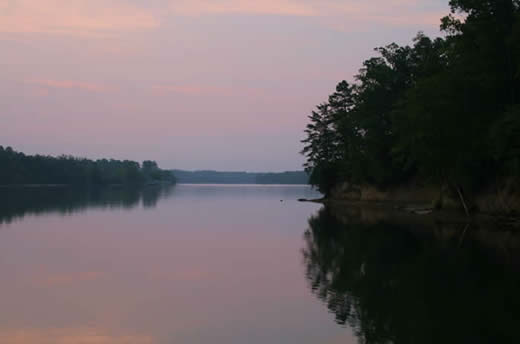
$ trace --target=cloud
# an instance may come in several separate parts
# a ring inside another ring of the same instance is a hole
[[[438,23],[440,17],[447,12],[446,6],[434,5],[425,6],[423,2],[412,0],[374,0],[370,1],[356,0],[260,0],[170,0],[170,10],[177,15],[192,16],[237,14],[260,15],[279,15],[305,17],[328,18],[333,26],[340,20],[358,23],[383,23],[397,25],[424,24]]]
[[[301,3],[289,0],[223,0],[219,1],[211,0],[174,0],[170,2],[170,8],[175,14],[182,15],[226,14],[249,14],[280,15],[309,16],[314,15],[311,7]]]
[[[0,32],[7,33],[36,33],[82,35],[92,35],[111,34],[139,30],[148,30],[158,27],[159,21],[149,9],[140,8],[129,3],[120,1],[81,0],[7,0],[0,7]]]
[[[151,86],[152,94],[158,96],[166,96],[174,94],[186,96],[198,96],[221,97],[247,97],[257,99],[261,98],[263,94],[260,90],[252,87],[241,87],[219,86],[204,85],[184,84],[162,84],[158,85]]]
[[[85,344],[150,344],[155,343],[152,337],[136,335],[115,335],[103,333],[97,330],[85,329],[62,329],[58,330],[48,329],[12,329],[4,330],[0,329],[0,343],[19,344],[31,344],[35,343],[42,344],[68,344],[72,343]]]
[[[337,28],[368,24],[386,24],[403,26],[421,24],[427,25],[438,24],[438,19],[448,11],[446,4],[440,2],[403,0],[252,0],[74,0],[5,0],[0,6],[0,33],[38,33],[53,34],[103,36],[135,31],[156,29],[168,15],[181,16],[232,15],[268,15],[318,18],[320,23],[330,27]]]
[[[207,86],[193,85],[156,85],[152,87],[153,92],[157,95],[161,95],[176,94],[192,96],[208,95],[223,96],[230,96],[236,93],[234,89],[222,87]]]
[[[86,272],[81,272],[58,274],[46,276],[35,282],[37,284],[44,287],[49,287],[66,286],[76,284],[82,284],[86,282],[95,281],[105,276],[105,274],[101,272],[93,271],[88,271]]]
[[[34,79],[26,81],[27,84],[35,85],[40,86],[47,88],[66,89],[77,89],[91,92],[102,93],[106,93],[111,91],[112,89],[104,85],[94,83],[84,82],[65,80],[54,80]]]

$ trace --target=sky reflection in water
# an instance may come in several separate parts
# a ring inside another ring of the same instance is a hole
[[[300,203],[295,199],[317,195],[306,186],[198,186],[178,185],[174,189],[152,193],[139,191],[117,190],[106,193],[77,193],[73,195],[64,190],[31,190],[33,197],[28,197],[25,190],[15,201],[14,194],[2,206],[0,232],[0,272],[3,277],[0,298],[0,343],[83,343],[87,344],[200,343],[335,343],[344,338],[351,338],[351,331],[337,327],[319,300],[314,297],[305,282],[301,251],[303,245],[302,234],[307,226],[307,218],[319,209],[319,205]]]
[[[171,188],[92,190],[85,191],[61,189],[1,190],[0,213],[0,272],[2,279],[0,298],[0,344],[65,344],[276,343],[372,344],[393,343],[499,343],[518,342],[520,276],[518,272],[520,237],[511,233],[472,226],[461,240],[462,226],[435,223],[427,224],[417,217],[410,222],[367,208],[329,209],[313,203],[299,203],[295,199],[319,197],[310,188],[302,186],[179,185]]]

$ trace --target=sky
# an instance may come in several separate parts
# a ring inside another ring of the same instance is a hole
[[[440,18],[449,12],[448,0],[69,0],[0,0],[0,144],[29,154],[70,155],[92,158],[108,158],[157,161],[162,168],[231,170],[240,171],[280,171],[301,169],[304,158],[299,153],[308,114],[334,90],[336,84],[343,79],[351,81],[364,60],[374,55],[373,48],[391,43],[409,44],[418,31],[438,37]]]

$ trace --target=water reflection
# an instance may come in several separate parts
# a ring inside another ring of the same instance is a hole
[[[408,225],[385,220],[367,221],[358,216],[339,219],[331,209],[325,208],[309,219],[309,228],[305,234],[305,246],[303,253],[308,282],[314,294],[326,304],[338,324],[351,327],[361,343],[520,343],[520,298],[519,293],[520,279],[514,268],[497,260],[500,256],[479,244],[475,237],[468,236],[462,243],[459,235],[450,240],[439,240],[425,236],[426,231],[420,224]]]
[[[301,249],[301,234],[308,217],[320,207],[316,204],[296,202],[298,198],[316,197],[310,188],[302,186],[285,187],[186,185],[177,185],[169,198],[160,200],[153,209],[143,209],[131,194],[133,207],[130,211],[123,207],[121,199],[114,196],[113,208],[91,209],[68,216],[60,216],[59,209],[44,216],[26,216],[0,231],[0,344],[15,344],[94,344],[255,344],[318,343],[331,344],[352,336],[349,330],[336,326],[322,306],[309,291],[302,278]],[[150,197],[141,195],[141,204],[155,199],[150,192]],[[27,214],[35,211],[35,206],[24,208]]]
[[[49,188],[0,188],[0,225],[7,224],[28,215],[38,215],[46,213],[57,213],[63,215],[68,215],[83,211],[89,208],[104,209],[131,209],[141,205],[145,208],[154,208],[159,200],[168,197],[173,193],[174,185],[158,185],[140,188],[104,188],[80,189],[63,187]]]
[[[82,344],[153,344],[153,339],[146,336],[131,336],[123,335],[101,334],[97,331],[86,328],[78,328],[80,329],[52,330],[45,329],[31,330],[15,330],[0,332],[0,343],[11,344],[27,344],[31,343],[44,344],[73,344],[77,343]]]

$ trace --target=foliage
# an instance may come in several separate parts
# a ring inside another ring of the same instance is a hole
[[[379,55],[365,61],[352,85],[344,81],[338,84],[336,91],[309,116],[303,152],[307,159],[305,167],[310,174],[310,182],[326,194],[335,185],[342,182],[371,184],[382,188],[404,182],[417,177],[473,191],[499,176],[518,176],[520,172],[519,162],[518,133],[520,126],[520,1],[502,0],[451,0],[450,4],[452,13],[441,20],[441,28],[447,35],[443,38],[431,39],[420,32],[410,46],[400,46],[394,43],[376,50]]]
[[[0,184],[5,185],[36,184],[96,185],[135,184],[166,182],[175,182],[175,177],[171,172],[159,169],[155,162],[145,161],[142,168],[138,162],[126,160],[122,161],[110,159],[92,160],[67,156],[54,157],[38,155],[31,156],[15,151],[10,147],[4,148],[0,145]]]
[[[243,172],[216,171],[208,170],[194,171],[178,170],[172,170],[180,183],[201,184],[308,184],[309,176],[303,171],[289,171],[277,173],[265,173]]]

